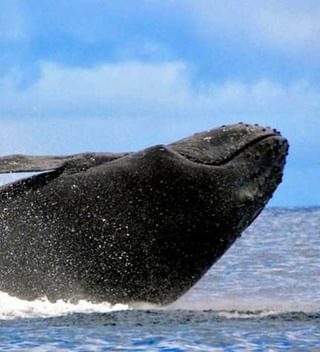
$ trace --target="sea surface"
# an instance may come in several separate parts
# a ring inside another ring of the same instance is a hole
[[[106,302],[102,304],[94,304],[84,301],[75,304],[63,302],[51,303],[44,298],[33,302],[24,301],[0,292],[0,351],[196,351],[320,351],[320,208],[298,208],[294,209],[270,208],[265,210],[234,245],[194,288],[172,305],[162,308],[142,303],[132,306],[118,304],[113,306]]]

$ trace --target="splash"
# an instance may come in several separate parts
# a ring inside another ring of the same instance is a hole
[[[75,313],[105,313],[122,310],[130,309],[128,305],[118,304],[113,305],[107,302],[96,304],[88,301],[82,300],[76,303],[67,302],[60,300],[54,303],[50,302],[47,298],[43,298],[31,301],[24,300],[11,296],[4,292],[0,292],[0,320],[9,319],[22,318],[49,317],[60,316]]]
[[[199,296],[187,294],[176,302],[166,307],[166,309],[173,310],[206,311],[215,311],[220,316],[226,318],[241,318],[264,317],[289,313],[299,312],[307,314],[315,312],[319,312],[320,302],[316,301],[310,302],[303,302],[288,298],[280,299],[273,299],[270,297],[254,297],[228,296],[224,298],[206,298]]]

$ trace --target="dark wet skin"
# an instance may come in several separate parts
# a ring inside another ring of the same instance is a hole
[[[15,155],[0,158],[0,172],[45,171],[41,174],[3,187],[0,193],[0,290],[25,299],[32,299],[47,295],[50,300],[87,298],[96,301],[122,302],[143,301],[164,304],[174,301],[196,283],[203,275],[225,252],[262,210],[281,181],[289,143],[276,130],[243,124],[237,124],[206,131],[168,145],[157,145],[135,153],[112,154],[108,153],[88,153],[64,157],[39,157]]]

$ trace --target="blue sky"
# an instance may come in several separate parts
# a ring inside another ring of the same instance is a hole
[[[276,127],[289,139],[291,147],[284,180],[270,204],[278,206],[320,205],[320,0],[243,0],[192,0],[50,0],[3,0],[0,4],[0,153],[63,154],[87,151],[113,151],[134,150],[158,143],[167,143],[195,132],[225,124],[242,121]]]

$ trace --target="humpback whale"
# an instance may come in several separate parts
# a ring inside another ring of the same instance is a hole
[[[0,187],[0,290],[24,299],[30,300],[45,296],[51,301],[87,298],[94,301],[124,302],[145,301],[160,304],[167,304],[177,299],[197,282],[204,274],[227,250],[262,210],[281,181],[289,143],[277,130],[240,123],[205,131],[167,145],[156,145],[137,152],[119,153],[87,153],[65,156],[42,156],[12,155],[0,157],[0,173],[25,172],[41,172],[36,175]]]

